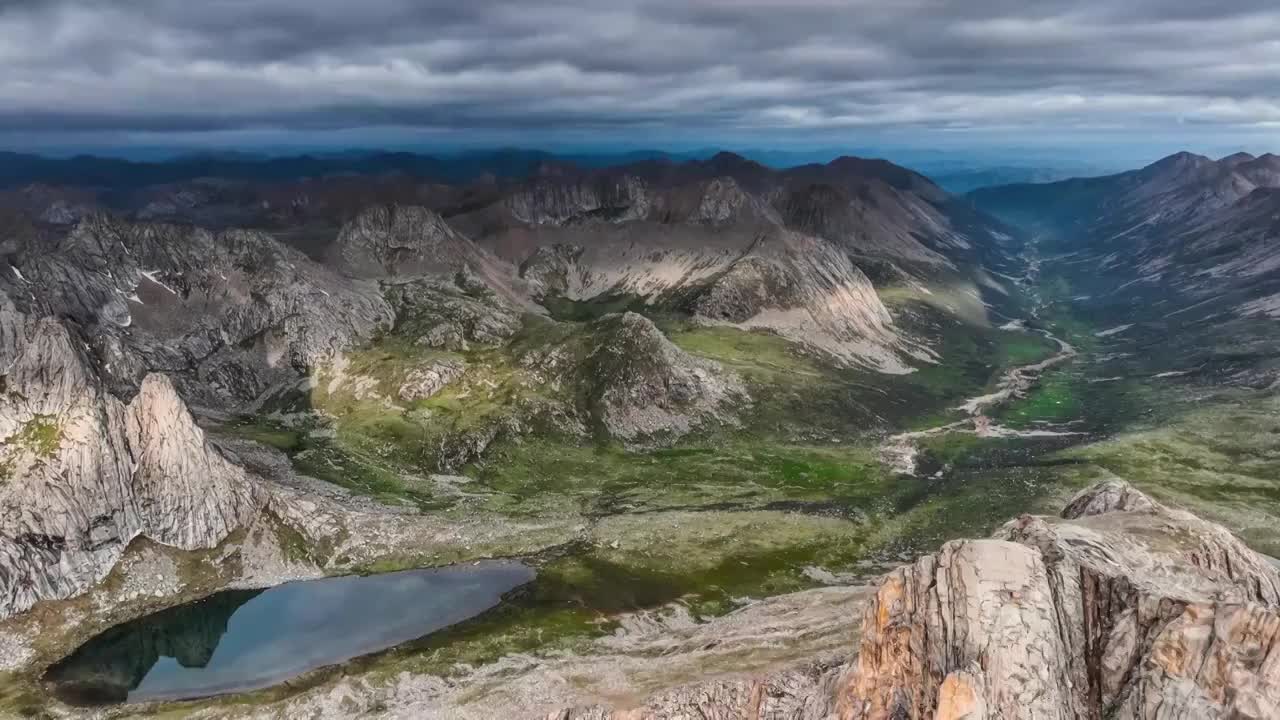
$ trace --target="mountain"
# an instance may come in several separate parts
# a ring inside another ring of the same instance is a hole
[[[1158,717],[1174,700],[1209,718],[1269,707],[1271,672],[1264,659],[1280,578],[1261,552],[1280,553],[1274,500],[1277,352],[1274,339],[1275,158],[1178,156],[1124,175],[951,194],[921,174],[886,161],[850,157],[778,170],[729,152],[687,159],[645,155],[606,168],[517,151],[476,161],[506,171],[451,177],[382,172],[387,155],[347,154],[302,162],[354,170],[301,177],[256,157],[182,158],[227,176],[93,175],[15,187],[0,195],[0,665],[9,678],[0,713],[129,717],[134,707],[69,708],[48,693],[64,658],[130,648],[145,666],[164,654],[198,663],[215,645],[169,648],[150,615],[231,588],[260,588],[310,578],[520,557],[538,573],[491,612],[386,652],[386,648],[258,695],[154,708],[197,716],[614,717],[736,717]],[[97,672],[120,688],[142,667],[110,658]],[[1044,515],[1075,495],[1061,518]]]
[[[190,409],[206,421],[269,415],[277,422],[315,426],[324,451],[447,472],[484,459],[495,442],[552,432],[640,448],[667,444],[692,433],[740,427],[754,392],[716,359],[696,357],[671,342],[655,322],[767,332],[790,349],[833,367],[901,375],[938,362],[946,350],[886,307],[866,266],[883,284],[965,282],[976,289],[989,272],[1013,272],[1018,263],[1004,229],[966,207],[923,177],[888,163],[849,158],[779,173],[730,153],[681,164],[655,160],[604,171],[548,164],[531,180],[436,190],[438,212],[419,205],[371,203],[350,217],[330,215],[300,253],[270,229],[200,228],[209,204],[235,203],[250,214],[262,209],[257,194],[276,191],[270,170],[248,195],[210,179],[165,211],[171,222],[148,220],[151,204],[128,219],[91,209],[74,224],[15,211],[4,242],[4,371],[9,393],[0,433],[6,439],[0,459],[12,481],[4,486],[6,551],[0,563],[0,608],[14,613],[42,599],[72,597],[105,576],[136,535],[190,549],[216,546],[272,502],[248,472],[201,432]],[[563,323],[547,317],[586,310],[596,315],[590,323]],[[211,156],[183,161],[206,164],[260,162]],[[154,433],[161,421],[183,437]]]
[[[1270,154],[1259,157],[1241,153],[1217,161],[1183,151],[1138,170],[1102,177],[1074,179],[1054,183],[1013,185],[980,189],[970,194],[976,204],[1005,215],[1034,215],[1038,223],[1048,222],[1088,232],[1124,231],[1135,225],[1194,224],[1228,208],[1258,188],[1273,188],[1280,184],[1280,157]]]
[[[736,155],[721,153],[707,160],[681,164],[644,164],[591,172],[560,169],[496,194],[490,203],[443,209],[450,222],[495,254],[517,264],[538,293],[577,302],[617,296],[632,296],[651,306],[678,306],[709,322],[768,329],[846,362],[902,373],[907,367],[901,357],[914,354],[911,339],[899,336],[867,273],[884,282],[933,281],[946,276],[981,284],[989,272],[1014,273],[1018,264],[1007,230],[974,213],[925,178],[883,161],[842,158],[827,164],[775,171]]]
[[[1193,369],[1233,382],[1266,385],[1276,380],[1279,357],[1266,349],[1280,296],[1280,224],[1280,156],[1239,153],[1218,160],[1183,152],[1138,170],[1115,175],[1039,185],[1018,185],[981,189],[968,196],[975,206],[1039,232],[1044,252],[1059,254],[1058,271],[1083,310],[1115,327],[1128,324],[1148,333],[1148,341],[1163,336],[1171,347],[1169,372]]]

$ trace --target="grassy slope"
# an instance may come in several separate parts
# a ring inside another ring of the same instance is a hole
[[[896,305],[940,350],[946,361],[901,378],[833,368],[771,334],[697,325],[669,315],[654,316],[662,330],[685,352],[719,362],[745,379],[754,400],[741,428],[714,430],[688,437],[672,447],[638,452],[556,431],[501,439],[461,472],[471,478],[464,498],[434,495],[419,477],[433,469],[415,447],[432,432],[485,420],[522,397],[525,377],[511,349],[483,349],[457,355],[498,388],[481,399],[458,386],[416,408],[396,409],[342,395],[328,396],[322,382],[307,402],[335,416],[333,437],[310,435],[315,427],[287,428],[261,417],[234,429],[290,452],[301,470],[385,500],[413,502],[425,511],[527,517],[574,513],[589,526],[590,542],[564,555],[542,560],[540,578],[529,591],[497,612],[367,662],[369,671],[446,670],[454,663],[490,660],[512,651],[551,650],[612,629],[608,617],[618,610],[660,606],[678,599],[700,614],[717,614],[733,607],[733,598],[779,594],[815,585],[805,567],[860,574],[930,549],[947,537],[988,532],[1026,502],[1025,492],[1006,493],[984,478],[958,485],[939,480],[893,477],[877,459],[876,447],[885,432],[950,414],[963,398],[989,389],[1006,367],[1046,358],[1054,348],[1039,336],[954,321],[920,298],[902,295]],[[379,390],[390,394],[408,368],[420,361],[415,348],[390,337],[353,357],[345,372],[378,378]],[[566,323],[552,326],[535,319],[513,346],[518,353],[552,332],[560,340],[584,327],[579,323],[632,304],[620,300],[556,308]]]
[[[472,426],[531,396],[518,362],[507,350],[483,349],[461,354],[489,390],[477,395],[458,386],[417,407],[394,410],[345,397],[311,397],[337,418],[333,437],[312,437],[312,427],[288,428],[260,418],[234,429],[289,451],[300,469],[383,499],[416,503],[422,510],[501,518],[577,515],[587,528],[587,542],[538,560],[540,579],[501,608],[442,633],[354,663],[343,671],[389,678],[404,670],[450,674],[462,663],[486,663],[509,653],[578,649],[585,640],[613,630],[616,612],[682,602],[697,615],[716,615],[733,607],[735,598],[789,592],[813,585],[808,566],[861,575],[928,551],[953,537],[984,535],[1020,511],[1051,511],[1073,490],[1105,476],[1120,475],[1168,500],[1186,502],[1212,517],[1234,521],[1258,547],[1269,550],[1276,521],[1274,479],[1280,464],[1275,452],[1275,401],[1219,397],[1208,409],[1194,410],[1191,396],[1130,367],[1121,380],[1095,384],[1127,360],[1099,362],[1124,340],[1095,338],[1093,323],[1072,313],[1066,280],[1050,283],[1041,322],[1085,352],[1081,359],[1048,373],[1042,383],[998,415],[1013,428],[1067,423],[1085,434],[1054,440],[982,439],[956,434],[927,441],[925,468],[942,470],[940,477],[893,477],[877,459],[875,444],[890,429],[930,426],[954,418],[960,399],[989,390],[1004,368],[1046,358],[1055,347],[1036,335],[994,329],[991,322],[957,323],[935,309],[955,301],[901,291],[890,299],[898,314],[941,349],[945,362],[908,376],[891,378],[829,367],[770,334],[692,325],[673,317],[656,318],[673,342],[692,354],[715,360],[745,378],[755,400],[744,427],[706,432],[664,449],[633,451],[555,431],[501,439],[479,460],[464,467],[467,497],[442,496],[420,477],[430,471],[429,458],[414,451],[423,434]],[[376,377],[388,392],[422,356],[392,338],[355,356],[347,371]],[[576,333],[581,324],[533,325],[516,347],[539,342],[538,335]],[[567,317],[589,319],[620,304],[562,310]],[[255,703],[280,697],[278,690],[225,701]]]

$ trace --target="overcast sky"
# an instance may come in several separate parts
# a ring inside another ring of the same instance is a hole
[[[0,133],[9,138],[209,138],[332,137],[343,143],[364,137],[581,141],[750,142],[781,145],[846,138],[913,137],[940,143],[973,138],[1034,142],[1080,137],[1241,138],[1280,146],[1280,2],[1270,0],[487,0],[0,0]]]

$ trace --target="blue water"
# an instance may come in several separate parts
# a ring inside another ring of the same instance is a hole
[[[413,640],[475,616],[499,604],[505,593],[534,579],[534,570],[516,562],[485,562],[472,565],[290,583],[263,591],[229,591],[115,627],[90,641],[50,670],[46,678],[64,699],[77,705],[186,699],[267,688],[318,667],[336,664]]]

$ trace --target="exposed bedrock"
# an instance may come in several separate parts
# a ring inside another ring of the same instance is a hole
[[[171,373],[188,399],[212,407],[233,405],[251,399],[275,383],[367,340],[374,332],[391,324],[394,314],[375,283],[344,278],[260,232],[232,230],[216,234],[194,227],[126,222],[95,215],[49,245],[24,247],[9,258],[17,272],[0,280],[0,287],[17,309],[32,317],[54,316],[72,319],[82,329],[106,385],[121,398],[133,395],[148,372]]]
[[[862,614],[860,648],[847,665],[790,670],[759,677],[719,679],[665,691],[632,708],[587,707],[550,714],[556,720],[653,720],[685,717],[750,719],[933,720],[1173,720],[1280,717],[1280,578],[1271,562],[1247,548],[1224,528],[1159,504],[1123,482],[1106,482],[1080,493],[1060,518],[1024,516],[1007,524],[993,539],[956,541],[886,576]]]
[[[72,597],[103,578],[131,540],[140,535],[183,549],[211,548],[252,516],[263,500],[245,472],[208,443],[167,376],[148,374],[135,397],[127,404],[108,392],[94,373],[84,345],[64,324],[52,319],[31,321],[10,310],[1,310],[6,337],[5,388],[0,401],[0,618],[25,609],[42,599]],[[7,335],[17,328],[18,338]]]

